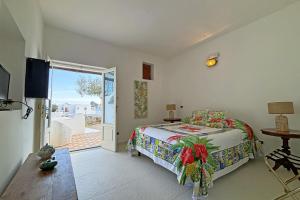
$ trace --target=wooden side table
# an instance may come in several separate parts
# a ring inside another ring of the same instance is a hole
[[[288,132],[284,132],[278,131],[275,129],[270,128],[268,129],[263,129],[261,130],[263,134],[271,136],[280,137],[282,140],[282,149],[277,149],[265,157],[272,160],[275,162],[273,169],[276,170],[281,166],[285,167],[288,170],[292,170],[295,175],[298,175],[298,169],[300,169],[300,157],[295,155],[291,154],[291,152],[289,144],[289,140],[293,138],[300,138],[300,131],[296,130],[289,130]]]
[[[166,119],[162,119],[166,122],[171,122],[169,123],[180,122],[181,120],[181,118],[172,118],[174,119],[164,118]]]
[[[40,158],[34,153],[30,154],[24,163],[20,168],[0,198],[2,200],[38,200],[42,199],[46,200],[78,200],[76,186],[73,171],[70,155],[68,149],[57,149],[54,155],[58,163],[54,170],[46,171],[41,171],[39,168],[40,162]]]

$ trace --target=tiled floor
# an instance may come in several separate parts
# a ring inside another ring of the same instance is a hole
[[[69,148],[70,151],[74,151],[91,148],[100,146],[101,144],[101,133],[99,132],[91,132],[87,133],[81,134],[76,134],[72,136],[72,139],[70,144],[60,147],[61,148]]]
[[[190,188],[178,184],[175,175],[167,170],[155,164],[149,159],[143,156],[139,157],[132,157],[125,152],[117,153],[110,152],[99,148],[98,149],[75,152],[71,154],[79,200],[191,200],[192,192]],[[241,167],[237,170],[215,181],[213,188],[209,190],[209,195],[208,200],[270,200],[282,194],[283,190],[273,176],[267,169],[262,159],[256,159]],[[287,171],[280,169],[283,175],[287,176]]]

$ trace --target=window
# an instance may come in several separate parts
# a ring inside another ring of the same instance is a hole
[[[154,68],[153,64],[145,63],[143,63],[143,79],[148,80],[153,80],[153,70],[154,72],[153,68]]]

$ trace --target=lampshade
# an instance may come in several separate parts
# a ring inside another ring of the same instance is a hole
[[[167,111],[176,110],[176,104],[168,104],[167,103],[166,108]]]
[[[270,102],[272,103],[268,103],[268,110],[269,114],[294,114],[293,102]]]

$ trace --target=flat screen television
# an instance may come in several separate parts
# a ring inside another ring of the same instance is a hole
[[[9,87],[10,83],[10,75],[8,71],[0,64],[0,101],[3,100],[8,100]]]

